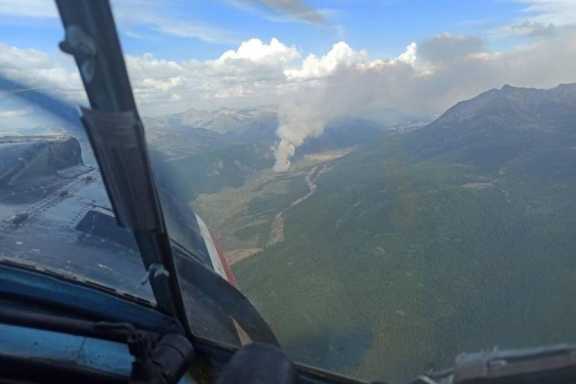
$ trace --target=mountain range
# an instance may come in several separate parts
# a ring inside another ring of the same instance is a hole
[[[567,84],[548,90],[503,86],[457,104],[428,125],[408,131],[379,129],[370,139],[352,146],[340,145],[337,155],[320,146],[296,161],[290,171],[279,176],[263,168],[236,185],[198,195],[193,204],[217,233],[221,233],[240,285],[268,319],[291,355],[308,363],[354,375],[400,382],[428,369],[449,366],[458,353],[489,349],[530,346],[571,341],[576,333],[576,311],[569,296],[575,281],[576,225],[576,84]]]
[[[244,184],[248,178],[272,167],[274,160],[273,148],[278,140],[276,133],[279,124],[277,113],[269,107],[249,109],[224,109],[209,111],[192,109],[177,114],[145,119],[146,131],[153,158],[161,184],[173,186],[181,200],[192,201],[199,193],[213,193],[227,187],[237,187]],[[390,128],[381,126],[370,120],[358,118],[340,118],[329,122],[323,135],[309,140],[296,150],[295,158],[299,159],[309,154],[324,150],[338,149],[368,143]]]

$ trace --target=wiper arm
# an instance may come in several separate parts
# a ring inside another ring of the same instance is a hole
[[[109,0],[55,0],[58,8],[65,31],[65,39],[60,45],[62,50],[74,56],[92,109],[82,109],[83,121],[101,171],[116,217],[120,224],[128,227],[133,231],[145,265],[151,274],[149,279],[160,309],[175,316],[187,327],[186,316],[158,195],[151,171],[142,123],[137,110],[111,10]]]

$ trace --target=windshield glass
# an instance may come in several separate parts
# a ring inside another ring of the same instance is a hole
[[[5,9],[1,11],[0,80],[0,259],[49,270],[68,278],[86,280],[155,302],[134,238],[130,232],[118,226],[99,171],[79,118],[76,104],[86,104],[85,93],[72,60],[58,52],[57,44],[63,34],[54,3],[48,2],[37,10],[42,12],[36,17],[29,16],[25,10],[11,18]]]
[[[572,5],[531,1],[353,2],[230,2],[190,3],[169,2],[165,8],[146,8],[156,17],[140,24],[121,23],[131,77],[145,122],[160,185],[203,218],[219,242],[240,286],[271,324],[285,349],[297,360],[363,378],[403,381],[419,373],[451,365],[457,353],[574,341],[576,334],[576,310],[569,302],[576,269],[574,230],[576,179],[576,91],[574,30],[566,16],[576,11]]]
[[[188,253],[205,268],[234,284],[250,299],[273,328],[286,352],[295,360],[364,379],[401,382],[426,371],[450,366],[458,353],[501,348],[516,348],[576,341],[576,310],[569,297],[576,278],[576,150],[576,8],[572,1],[509,0],[499,1],[283,1],[223,0],[203,2],[129,0],[112,2],[130,77],[144,125],[154,173],[160,192],[169,232],[179,253]],[[149,298],[143,267],[129,234],[111,233],[113,217],[85,140],[42,102],[25,97],[40,88],[76,104],[85,102],[75,67],[61,59],[55,44],[63,34],[52,4],[0,9],[3,22],[0,67],[5,78],[21,81],[27,89],[1,89],[0,198],[2,255],[73,272]],[[184,297],[191,320],[208,325],[219,310],[193,311],[214,299],[212,291]],[[208,336],[238,342],[234,322],[211,328]],[[189,265],[176,263],[184,288],[198,283]]]
[[[576,63],[572,2],[504,1],[311,2],[225,1],[165,4],[140,10],[155,17],[120,24],[130,72],[155,158],[154,165],[160,184],[201,217],[217,239],[242,291],[248,295],[273,327],[284,347],[294,359],[362,378],[404,381],[418,373],[451,365],[457,353],[575,341],[576,310],[569,302],[576,269],[574,229],[576,180],[576,78],[572,69]]]

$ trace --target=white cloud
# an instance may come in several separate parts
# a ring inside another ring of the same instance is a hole
[[[17,3],[11,0],[0,0],[0,15],[22,17],[45,18],[52,18],[57,16],[57,10],[54,1],[38,0],[18,0]]]
[[[576,1],[572,0],[510,0],[516,3],[522,4],[524,7],[520,15],[508,24],[491,31],[491,34],[496,37],[509,37],[548,38],[563,31],[563,30],[576,27]]]
[[[525,4],[526,7],[524,11],[526,15],[522,20],[538,23],[543,25],[547,25],[551,24],[557,26],[563,26],[576,24],[576,1],[572,0],[514,0],[519,3]]]
[[[158,108],[168,112],[192,106],[213,107],[224,105],[275,103],[284,104],[297,100],[306,103],[337,105],[326,113],[347,113],[357,108],[357,104],[386,104],[391,108],[409,112],[438,113],[460,99],[468,97],[487,88],[499,86],[506,82],[529,86],[547,86],[576,80],[573,67],[576,62],[576,32],[570,30],[564,34],[504,53],[490,52],[478,39],[441,35],[418,44],[412,43],[396,58],[370,58],[366,51],[352,49],[345,41],[337,43],[323,55],[309,55],[303,59],[299,51],[275,39],[266,43],[254,38],[243,43],[235,50],[226,51],[214,60],[165,60],[150,55],[128,56],[127,61],[133,86],[144,113],[155,113]],[[78,75],[69,57],[55,58],[37,50],[22,49],[0,44],[0,71],[5,75],[37,86],[72,92],[81,89]]]
[[[112,0],[114,10],[120,18],[137,22],[139,18],[146,23],[149,23],[151,18],[155,19],[153,23],[163,32],[183,37],[199,37],[203,39],[206,35],[210,39],[214,38],[213,34],[220,35],[223,31],[219,29],[196,22],[192,22],[165,17],[160,17],[165,13],[161,11],[170,6],[166,1],[158,0]],[[326,16],[335,10],[314,9],[301,0],[228,0],[231,4],[244,9],[253,9],[258,6],[290,18],[313,23],[323,23]],[[0,15],[13,17],[48,18],[54,18],[58,16],[54,1],[48,0],[17,0],[17,6],[15,0],[0,0]],[[276,21],[283,21],[280,16],[272,19]]]
[[[278,106],[280,119],[277,169],[285,169],[295,148],[310,137],[320,135],[328,121],[338,116],[359,114],[377,110],[392,110],[407,114],[434,115],[442,112],[456,102],[473,96],[483,91],[508,83],[519,86],[546,87],[576,81],[576,30],[562,28],[562,32],[545,39],[535,40],[529,45],[503,52],[490,51],[479,38],[442,35],[417,43],[410,43],[404,52],[393,58],[371,58],[366,51],[354,49],[344,42],[337,43],[325,53],[304,56],[295,48],[274,39],[267,42],[251,39],[211,60],[167,60],[148,55],[128,56],[127,63],[136,97],[143,115],[178,112],[190,108],[211,108],[273,104]],[[48,87],[72,91],[79,86],[79,79],[69,57],[64,62],[39,51],[16,48],[0,43],[0,73],[24,81],[36,87]]]
[[[284,65],[289,63],[300,57],[300,54],[296,48],[292,47],[288,47],[275,38],[271,39],[269,45],[256,38],[242,42],[237,50],[230,50],[223,53],[215,62],[218,64],[229,64],[235,61],[246,61],[257,64],[272,65]]]
[[[84,102],[85,96],[79,77],[72,63],[63,62],[59,60],[63,55],[56,58],[38,50],[30,49],[20,49],[0,42],[0,117],[2,121],[0,128],[0,134],[45,134],[58,132],[56,128],[61,122],[45,112],[42,107],[38,107],[25,101],[30,92],[38,91],[55,96],[73,103]]]
[[[165,1],[153,0],[117,0],[112,2],[113,11],[119,22],[117,26],[121,29],[126,29],[126,34],[130,36],[139,36],[133,29],[140,27],[148,27],[162,34],[186,38],[190,38],[212,43],[238,43],[238,39],[230,32],[202,22],[185,19],[178,19],[167,15],[165,11],[169,5]],[[4,16],[9,21],[12,17],[29,18],[31,23],[35,23],[37,18],[58,18],[58,13],[54,1],[48,0],[0,0],[0,16]]]
[[[30,86],[30,89],[45,89],[50,92],[57,92],[66,97],[75,98],[82,92],[80,78],[71,63],[67,65],[58,59],[50,56],[43,52],[32,49],[23,49],[0,43],[0,74],[6,78],[16,80]]]
[[[255,7],[263,7],[278,14],[284,15],[296,20],[304,21],[309,23],[320,24],[325,22],[325,16],[323,11],[315,9],[310,6],[303,0],[230,0],[231,3],[241,8],[248,9]]]
[[[339,72],[354,70],[363,70],[401,63],[416,67],[417,49],[417,45],[414,41],[406,47],[405,51],[395,58],[389,59],[370,59],[368,53],[363,50],[355,50],[349,46],[346,42],[341,41],[333,45],[331,49],[324,55],[319,57],[313,54],[306,57],[299,68],[288,68],[284,72],[288,80],[308,80],[319,79],[332,76]]]
[[[401,54],[399,55],[397,60],[404,63],[414,66],[416,62],[417,56],[417,45],[414,41],[407,46],[405,51]]]
[[[193,60],[176,61],[159,59],[149,54],[138,56],[128,56],[127,62],[135,93],[145,115],[190,108],[192,100],[195,108],[212,108],[221,105],[244,105],[270,103],[276,100],[286,80],[283,71],[285,67],[298,60],[300,54],[296,48],[287,46],[276,39],[271,39],[268,44],[258,39],[251,39],[244,42],[235,50],[226,51],[216,59],[203,61]]]
[[[233,44],[238,43],[238,39],[230,32],[214,26],[208,25],[202,22],[186,20],[186,21],[175,19],[171,17],[162,16],[162,12],[153,8],[147,8],[129,7],[124,3],[118,2],[123,5],[115,8],[116,13],[120,21],[117,26],[122,30],[126,29],[126,34],[134,34],[133,29],[138,27],[145,26],[165,35],[195,39],[211,43],[218,43]]]
[[[558,27],[553,24],[543,24],[538,22],[532,21],[522,21],[517,23],[505,26],[500,28],[496,31],[496,36],[500,35],[505,37],[510,36],[515,36],[537,38],[545,38],[553,36],[554,34],[558,32]]]
[[[288,78],[293,79],[304,79],[309,78],[324,77],[332,74],[340,68],[345,67],[349,67],[356,64],[364,63],[368,61],[368,54],[364,51],[355,51],[346,43],[341,41],[337,43],[323,56],[319,57],[313,54],[307,56],[299,69],[289,69],[285,72]]]

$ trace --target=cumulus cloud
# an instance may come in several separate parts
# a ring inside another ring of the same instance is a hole
[[[286,70],[285,72],[288,78],[293,79],[300,79],[320,77],[325,77],[335,72],[338,68],[342,67],[351,66],[355,64],[364,63],[368,61],[368,54],[364,51],[355,51],[346,42],[337,42],[326,55],[319,57],[313,54],[306,57],[300,68]]]
[[[412,65],[415,65],[417,56],[416,58],[417,45],[415,42],[411,42],[406,48],[405,52],[404,52],[398,56],[397,60],[404,63]]]
[[[247,106],[274,103],[286,82],[283,69],[299,59],[300,54],[296,48],[288,46],[273,38],[267,43],[257,39],[250,39],[244,42],[235,50],[226,51],[217,58],[205,61],[193,60],[185,60],[179,61],[159,59],[149,54],[138,56],[128,56],[127,63],[135,94],[144,114],[157,114],[190,108],[192,104],[196,108],[213,108],[219,106]]]
[[[276,66],[287,64],[300,57],[300,54],[295,47],[288,47],[275,38],[272,38],[269,44],[264,43],[259,39],[253,38],[241,43],[237,50],[230,50],[223,53],[216,61],[217,64],[233,64],[238,61],[246,61],[255,64],[260,64]]]
[[[0,43],[0,74],[6,78],[15,80],[30,85],[29,89],[44,89],[50,92],[57,92],[63,97],[67,97],[71,99],[77,99],[82,92],[80,78],[71,63],[65,65],[64,57],[60,57],[60,60],[41,51],[33,49],[23,49]],[[24,89],[17,92],[26,90]]]
[[[43,108],[32,104],[26,101],[31,92],[38,91],[49,94],[73,103],[83,102],[85,98],[80,79],[72,63],[67,63],[58,59],[63,58],[68,62],[68,58],[61,57],[57,58],[40,51],[32,49],[23,49],[0,43],[0,117],[2,121],[0,128],[0,135],[13,134],[43,134],[59,132],[61,122],[53,116],[44,112]]]

